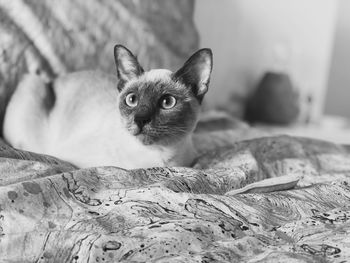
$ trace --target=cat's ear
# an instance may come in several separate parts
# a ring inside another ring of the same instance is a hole
[[[192,55],[185,63],[182,68],[181,68],[174,74],[174,78],[180,81],[187,86],[189,86],[199,101],[201,102],[204,96],[208,90],[212,68],[213,61],[211,49],[205,48],[206,49],[201,49]]]
[[[117,71],[118,77],[122,82],[126,82],[138,77],[139,76],[145,71],[143,69],[138,62],[136,57],[132,54],[132,52],[125,47],[121,45],[116,45],[114,48],[114,55]]]

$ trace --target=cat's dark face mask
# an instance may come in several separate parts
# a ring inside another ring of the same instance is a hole
[[[115,57],[119,79],[118,88],[120,93],[119,98],[119,109],[124,121],[126,129],[144,143],[148,145],[153,144],[166,145],[173,144],[187,137],[195,128],[200,105],[204,96],[208,89],[209,82],[212,65],[212,55],[210,49],[202,49],[195,53],[177,72],[173,73],[167,70],[152,70],[148,72],[144,71],[130,51],[123,46],[117,45],[115,48]]]

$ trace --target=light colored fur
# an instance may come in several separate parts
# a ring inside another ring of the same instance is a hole
[[[20,149],[51,155],[70,162],[79,167],[106,166],[116,166],[129,169],[134,168],[144,168],[156,166],[189,166],[195,156],[191,134],[184,138],[176,144],[168,147],[152,145],[144,145],[136,138],[127,131],[123,125],[119,111],[118,102],[117,78],[97,71],[84,71],[67,75],[54,80],[53,87],[56,98],[53,108],[49,109],[45,105],[44,101],[47,96],[48,89],[43,80],[36,75],[27,74],[18,86],[8,105],[4,121],[3,132],[5,139],[13,146]],[[146,79],[153,79],[170,75],[168,70],[153,70],[144,74]]]
[[[166,80],[170,81],[171,76],[172,72],[170,70],[164,69],[155,69],[148,72],[141,77],[143,77],[145,81],[154,82],[158,80]]]

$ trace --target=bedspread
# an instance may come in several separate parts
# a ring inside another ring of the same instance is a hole
[[[226,131],[221,139],[226,146],[213,149],[199,157],[192,168],[174,167],[131,170],[126,170],[115,167],[97,167],[86,169],[78,169],[70,164],[51,157],[16,150],[1,142],[0,147],[0,262],[283,262],[342,262],[350,259],[350,188],[349,184],[350,164],[348,152],[342,147],[331,143],[309,139],[284,136],[265,137],[233,142]],[[284,191],[228,195],[230,191],[261,180],[284,175],[297,175],[301,178],[296,188]],[[197,132],[197,140],[203,144],[203,136],[219,138],[220,131]]]

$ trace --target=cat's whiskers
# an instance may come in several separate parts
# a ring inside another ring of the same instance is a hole
[[[165,127],[157,127],[157,131],[159,131],[163,133],[168,133],[170,135],[178,135],[183,133],[187,133],[188,132],[188,128],[186,127],[171,127],[173,128]]]

